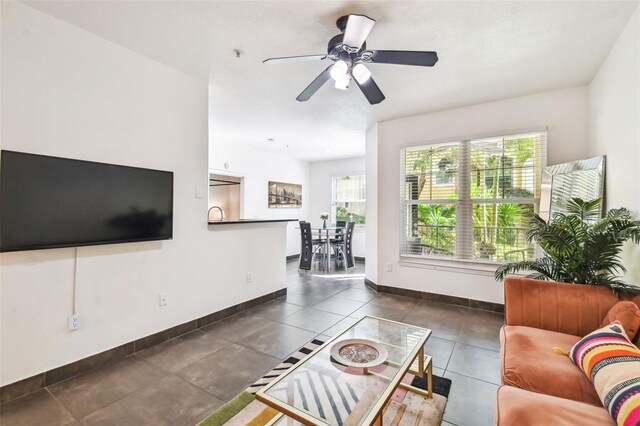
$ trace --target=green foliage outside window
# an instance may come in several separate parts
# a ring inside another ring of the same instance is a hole
[[[431,251],[438,250],[439,254],[447,254],[452,255],[455,251],[455,235],[456,213],[454,206],[439,204],[421,204],[417,206],[418,212],[418,234],[420,238],[420,242]],[[427,226],[419,226],[422,224]]]
[[[535,171],[536,141],[534,137],[509,139],[496,142],[491,151],[487,145],[470,145],[468,172],[470,176],[469,197],[471,201],[472,223],[473,257],[477,259],[502,260],[524,260],[533,257],[534,246],[526,241],[527,219],[535,210]],[[414,231],[424,246],[436,248],[435,254],[454,256],[456,240],[456,215],[455,204],[459,197],[455,183],[458,170],[457,147],[441,147],[427,148],[412,152],[412,163],[407,163],[407,171],[415,177],[412,199],[421,200],[450,199],[452,204],[417,204],[417,218],[414,212]],[[449,188],[433,187],[445,182],[453,184]],[[517,203],[509,199],[520,199]]]
[[[365,224],[366,222],[364,215],[355,214],[351,213],[344,207],[336,207],[336,221],[354,222],[357,224]]]

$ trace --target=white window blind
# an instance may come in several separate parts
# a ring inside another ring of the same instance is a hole
[[[355,222],[357,224],[364,224],[366,221],[366,187],[364,175],[356,175],[354,176],[341,176],[332,178],[332,216],[335,221]]]
[[[546,132],[529,133],[407,148],[401,153],[401,255],[433,257],[455,259],[502,262],[534,258],[535,246],[526,242],[527,222],[531,212],[538,212],[540,193],[541,172],[546,162]]]

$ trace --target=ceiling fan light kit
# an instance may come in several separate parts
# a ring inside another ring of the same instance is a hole
[[[351,74],[360,84],[364,83],[371,77],[371,73],[367,67],[361,63],[358,63],[353,66]]]
[[[342,33],[332,38],[329,42],[326,55],[309,55],[286,57],[270,58],[262,62],[266,64],[330,59],[336,63],[328,67],[310,83],[296,99],[301,102],[309,100],[331,77],[335,82],[335,89],[347,90],[352,77],[370,104],[376,104],[381,102],[386,98],[373,79],[370,70],[363,64],[378,63],[432,67],[438,60],[437,53],[432,51],[410,51],[366,50],[366,40],[376,21],[364,15],[353,14],[340,17],[335,23]]]
[[[349,67],[346,62],[342,60],[338,60],[333,66],[330,71],[330,77],[337,81],[341,80],[346,76],[349,69]]]
[[[344,76],[339,79],[335,81],[334,87],[341,90],[348,90],[350,79],[350,78],[346,73]]]

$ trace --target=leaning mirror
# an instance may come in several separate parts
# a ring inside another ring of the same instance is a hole
[[[556,213],[566,213],[564,207],[571,198],[578,197],[584,200],[591,200],[603,197],[605,165],[605,155],[546,167],[542,171],[541,183],[540,216],[547,221]]]

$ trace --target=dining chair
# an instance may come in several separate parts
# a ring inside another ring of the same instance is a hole
[[[306,270],[311,270],[313,259],[316,253],[325,243],[319,239],[313,239],[311,225],[309,222],[301,221],[299,222],[301,234],[301,251],[299,263],[299,270],[303,269]]]
[[[344,240],[344,229],[337,229],[335,233],[335,238],[331,240],[333,241],[340,241]],[[336,228],[345,228],[347,223],[346,221],[336,221]]]
[[[355,222],[350,222],[346,224],[346,229],[344,235],[344,239],[331,244],[336,252],[341,254],[345,268],[345,270],[354,267],[355,265],[352,248],[353,234]]]
[[[335,232],[335,236],[330,241],[331,246],[333,251],[335,255],[336,262],[340,262],[344,259],[342,257],[342,253],[333,245],[342,244],[344,241],[344,229],[337,229]],[[345,228],[347,223],[346,221],[337,220],[336,223],[336,228]]]

